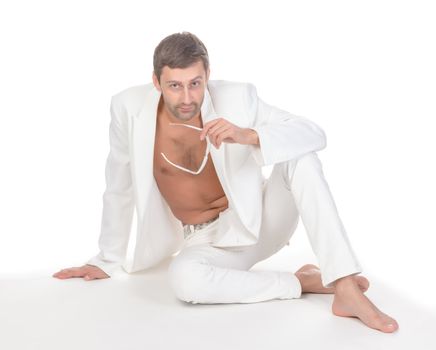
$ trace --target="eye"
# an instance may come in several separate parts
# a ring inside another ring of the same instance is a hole
[[[191,85],[195,87],[200,85],[200,82],[198,81],[196,81],[191,84]]]
[[[176,83],[175,83],[171,83],[170,86],[172,88],[176,88],[180,85]]]

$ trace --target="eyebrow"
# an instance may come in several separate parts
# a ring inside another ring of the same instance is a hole
[[[172,83],[182,83],[179,81],[174,80],[170,80],[165,82],[167,83],[165,84]],[[203,76],[198,76],[190,80],[190,82],[200,79],[201,81],[202,77]]]

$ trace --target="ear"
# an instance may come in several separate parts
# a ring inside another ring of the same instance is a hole
[[[206,84],[208,82],[210,74],[210,68],[208,68],[206,74]]]
[[[161,89],[159,81],[154,71],[153,70],[152,76],[152,80],[154,85],[159,92],[161,92]]]

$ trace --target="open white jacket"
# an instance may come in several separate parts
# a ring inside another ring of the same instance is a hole
[[[127,88],[111,97],[111,118],[109,131],[110,149],[105,168],[106,189],[103,195],[103,209],[99,242],[99,253],[85,263],[101,267],[110,277],[119,266],[129,273],[150,267],[178,251],[183,243],[183,225],[172,213],[158,189],[153,174],[153,161],[157,107],[161,94],[152,83]],[[260,146],[231,143],[222,143],[220,148],[211,147],[211,156],[218,176],[229,203],[229,209],[220,216],[218,232],[213,245],[218,247],[251,245],[256,243],[259,235],[262,213],[262,189],[264,181],[262,166],[295,159],[309,152],[318,151],[326,147],[326,135],[318,125],[304,117],[294,115],[267,104],[258,98],[256,89],[252,84],[215,80],[209,80],[201,110],[203,124],[218,117],[223,117],[238,126],[255,130],[259,136]],[[135,207],[137,216],[136,242],[134,248],[133,259],[126,259],[126,255]]]

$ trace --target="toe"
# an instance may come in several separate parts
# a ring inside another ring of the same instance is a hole
[[[385,320],[382,330],[385,332],[390,333],[395,331],[399,328],[398,324],[394,319],[390,318],[388,319],[390,320]]]
[[[374,318],[371,326],[374,328],[386,333],[390,333],[393,332],[398,329],[398,323],[392,318],[382,313],[381,314]]]

